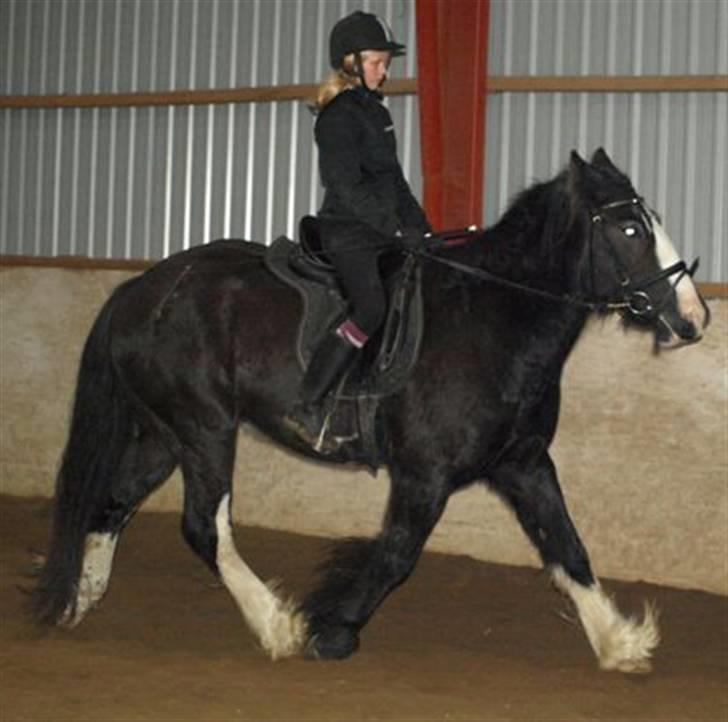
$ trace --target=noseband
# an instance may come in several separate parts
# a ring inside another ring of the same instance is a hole
[[[699,258],[695,259],[689,268],[683,260],[642,279],[633,280],[628,273],[607,233],[602,232],[606,247],[620,276],[620,284],[622,291],[622,302],[607,304],[611,308],[618,307],[634,316],[647,320],[652,320],[660,314],[666,303],[666,298],[659,304],[654,302],[648,290],[655,284],[672,276],[678,274],[672,285],[674,290],[685,275],[692,277],[699,266]],[[654,241],[654,229],[652,218],[645,208],[643,198],[636,196],[628,199],[612,202],[599,207],[591,213],[590,256],[592,295],[594,294],[593,230],[601,225],[605,220],[604,211],[628,205],[635,207],[639,212],[642,221]]]

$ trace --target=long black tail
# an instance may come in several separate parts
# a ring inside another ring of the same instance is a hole
[[[78,375],[70,432],[56,483],[54,517],[50,545],[45,564],[31,599],[32,611],[38,622],[46,624],[59,623],[68,614],[73,615],[83,560],[85,538],[95,518],[104,507],[125,449],[132,434],[132,407],[113,365],[110,347],[112,322],[115,300],[127,285],[118,288],[101,311],[85,344]]]

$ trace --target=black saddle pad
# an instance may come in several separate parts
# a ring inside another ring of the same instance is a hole
[[[381,396],[393,393],[404,384],[418,357],[423,327],[423,306],[421,290],[421,270],[418,260],[409,255],[402,267],[387,280],[388,314],[382,328],[368,343],[355,368],[350,372],[340,397]],[[322,338],[330,328],[346,318],[348,305],[332,269],[315,257],[309,259],[298,244],[281,235],[269,248],[265,257],[266,266],[280,279],[297,290],[303,301],[303,312],[299,327],[297,341],[297,356],[301,367],[305,369]]]

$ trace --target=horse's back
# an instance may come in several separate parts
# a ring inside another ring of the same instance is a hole
[[[258,385],[267,385],[256,371],[270,355],[294,358],[293,352],[286,353],[287,346],[292,345],[300,312],[300,302],[296,294],[269,271],[264,260],[267,246],[257,243],[225,239],[177,253],[158,263],[136,278],[112,298],[113,330],[110,350],[117,366],[139,395],[151,402],[174,396],[181,387],[190,395],[193,385],[216,387],[230,399],[236,395],[236,380],[254,375]]]
[[[219,239],[209,243],[192,247],[171,255],[155,264],[146,273],[152,275],[182,266],[189,266],[194,267],[200,265],[207,267],[217,267],[221,269],[228,269],[231,273],[238,272],[243,272],[246,267],[257,266],[262,263],[268,247],[258,242],[236,239]]]

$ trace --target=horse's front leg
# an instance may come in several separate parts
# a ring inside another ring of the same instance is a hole
[[[541,451],[531,458],[526,454],[520,459],[507,462],[491,475],[492,484],[512,505],[523,528],[540,553],[546,567],[550,569],[556,586],[571,598],[575,605],[585,632],[602,668],[627,672],[645,672],[650,670],[650,659],[653,651],[660,641],[654,611],[646,604],[644,619],[624,618],[592,573],[586,551],[569,516],[558,482],[554,466],[547,452]]]
[[[320,584],[308,596],[302,606],[308,622],[309,637],[307,655],[314,658],[345,658],[357,650],[359,642],[358,634],[387,594],[404,581],[412,571],[431,532],[441,515],[449,493],[446,483],[420,475],[402,472],[395,467],[390,467],[391,489],[382,530],[375,539],[353,539],[336,546],[330,559],[322,568],[323,574]]]

